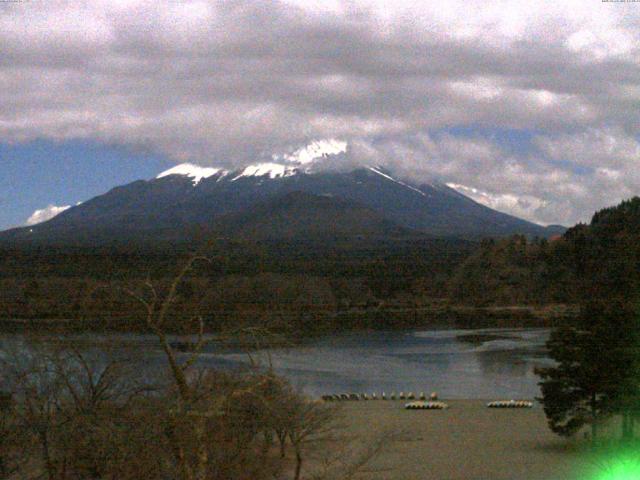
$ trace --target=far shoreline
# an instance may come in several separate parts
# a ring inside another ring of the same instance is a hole
[[[312,330],[306,331],[304,335],[288,329],[273,329],[274,333],[294,342],[336,333],[379,331],[397,331],[427,329],[454,329],[469,330],[485,328],[507,329],[512,328],[552,328],[568,322],[577,315],[578,309],[577,305],[555,304],[543,305],[472,306],[466,305],[441,305],[418,308],[372,309],[318,314],[318,322]],[[94,321],[68,318],[0,318],[0,333],[122,333],[141,334],[148,333],[140,321],[133,319],[98,319]],[[205,316],[205,333],[216,334],[222,332],[225,328],[212,328],[212,321]],[[190,334],[183,329],[175,328],[170,333],[179,334]],[[222,312],[215,312],[208,315],[212,320]],[[384,322],[376,321],[384,317]],[[232,317],[228,312],[223,315]],[[237,317],[241,320],[246,315]]]

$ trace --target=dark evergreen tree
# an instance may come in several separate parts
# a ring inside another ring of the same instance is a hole
[[[613,408],[622,416],[622,440],[631,440],[634,436],[634,424],[640,413],[640,316],[637,308],[632,304],[620,305],[615,316],[613,325],[618,332],[618,342],[611,346],[609,356],[614,363],[614,369],[620,373],[610,395],[612,399]]]
[[[623,437],[630,438],[633,434],[633,420],[640,407],[640,330],[635,312],[625,303],[616,302],[592,301],[583,306],[578,320],[574,325],[562,327],[553,331],[547,345],[550,357],[558,363],[555,367],[536,369],[541,378],[542,403],[552,431],[564,436],[570,436],[586,425],[591,425],[593,440],[597,438],[598,424],[605,418],[615,414],[623,415]]]
[[[605,389],[598,385],[602,379],[594,376],[595,372],[584,364],[584,360],[590,356],[586,352],[590,343],[587,339],[588,335],[574,327],[562,327],[553,331],[547,344],[549,355],[559,364],[554,367],[536,369],[536,373],[542,378],[540,382],[542,397],[538,399],[542,403],[551,431],[563,436],[571,436],[586,425],[591,425],[593,439],[597,438],[597,427],[599,422],[607,413],[607,405],[605,393]]]
[[[598,418],[614,414],[622,415],[622,438],[632,439],[635,418],[640,414],[640,319],[638,310],[640,286],[640,198],[636,197],[617,206],[602,210],[594,215],[590,225],[579,225],[565,232],[565,257],[574,273],[581,312],[575,326],[554,332],[548,344],[551,355],[558,363],[556,367],[539,370],[544,405],[552,430],[567,436],[589,422],[597,429]]]

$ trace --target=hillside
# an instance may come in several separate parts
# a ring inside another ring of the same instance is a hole
[[[479,305],[549,303],[575,303],[593,298],[628,299],[637,298],[640,288],[640,197],[635,197],[616,206],[600,210],[594,214],[589,224],[579,224],[566,231],[563,236],[550,241],[542,240],[529,240],[521,235],[507,239],[481,242],[479,249],[458,266],[449,283],[449,294],[454,301]]]

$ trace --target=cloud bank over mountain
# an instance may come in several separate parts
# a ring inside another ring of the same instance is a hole
[[[211,167],[232,168],[297,155],[304,158],[304,146],[326,139],[348,145],[344,158],[355,163],[384,164],[415,180],[432,177],[477,193],[477,199],[542,224],[586,220],[593,210],[640,192],[640,139],[638,129],[640,122],[640,8],[639,4],[574,1],[449,1],[445,2],[371,1],[246,0],[160,2],[99,0],[91,2],[21,2],[0,4],[0,142],[25,142],[39,137],[57,140],[86,139],[160,152],[176,160]]]

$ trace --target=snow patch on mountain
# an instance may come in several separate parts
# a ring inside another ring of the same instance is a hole
[[[234,177],[231,181],[237,180],[243,177],[260,177],[268,175],[270,179],[286,177],[293,175],[297,173],[297,167],[290,166],[269,162],[246,166],[241,173]]]
[[[169,169],[159,174],[156,178],[160,178],[172,175],[183,175],[192,178],[194,186],[198,184],[202,179],[210,177],[220,172],[227,173],[227,172],[219,168],[203,167],[190,163],[183,163]]]
[[[271,179],[291,176],[301,172],[309,173],[311,164],[326,157],[347,152],[347,142],[334,139],[322,139],[314,141],[290,154],[278,155],[272,155],[272,162],[263,162],[243,167],[243,169],[232,172],[221,168],[209,167],[204,167],[191,163],[183,163],[162,172],[155,178],[160,178],[172,175],[181,175],[191,177],[195,186],[203,179],[219,174],[218,182],[231,173],[237,174],[230,181],[238,180],[243,177],[260,177],[267,176]]]
[[[368,167],[369,170],[387,179],[414,191],[419,194],[426,197],[428,195],[417,188],[416,188],[392,177],[373,167]]]

